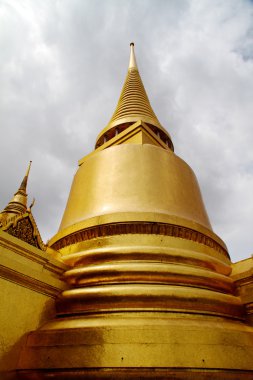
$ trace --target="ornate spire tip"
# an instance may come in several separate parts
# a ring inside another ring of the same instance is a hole
[[[30,159],[26,173],[26,177],[28,177],[30,170],[32,162]]]
[[[132,41],[130,44],[130,54],[129,69],[134,69],[138,70],[135,56],[134,49],[134,44]]]
[[[24,190],[22,191],[26,192],[27,182],[31,166],[32,161],[30,161],[28,165],[28,167],[24,178],[19,189],[20,190]]]

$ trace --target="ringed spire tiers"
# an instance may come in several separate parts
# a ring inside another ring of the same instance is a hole
[[[108,124],[97,137],[96,148],[102,145],[119,133],[123,131],[131,125],[140,120],[146,123],[159,137],[164,142],[173,150],[174,150],[170,135],[162,126],[152,108],[138,70],[134,49],[134,43],[130,42],[130,57],[128,71],[117,106]]]

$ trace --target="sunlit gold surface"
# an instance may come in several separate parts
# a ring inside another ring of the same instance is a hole
[[[70,288],[62,292],[56,303],[57,317],[29,335],[19,362],[19,374],[22,379],[156,379],[253,379],[253,328],[245,324],[245,311],[231,276],[231,263],[225,244],[212,230],[194,173],[186,163],[174,154],[170,147],[157,131],[158,119],[152,114],[147,125],[141,116],[136,124],[132,114],[130,124],[102,144],[95,151],[79,162],[80,166],[74,179],[69,198],[59,231],[49,242],[49,246],[60,251],[63,261],[71,267],[63,276]],[[133,107],[144,107],[146,112],[153,112],[146,100],[144,87],[136,86],[133,90]],[[124,86],[114,121],[122,123],[121,117],[126,111],[124,98],[128,90]],[[131,46],[130,70],[138,70]],[[115,127],[112,120],[109,129]],[[104,137],[107,129],[99,135]],[[135,82],[137,77],[128,80]]]
[[[54,316],[54,300],[61,291],[66,288],[66,284],[61,280],[61,273],[68,268],[62,263],[53,259],[43,251],[35,247],[0,230],[0,297],[1,301],[0,320],[0,380],[16,380],[17,377],[11,376],[10,371],[16,369],[17,364],[21,348],[26,343],[26,334],[32,329],[36,329],[43,323]]]
[[[170,151],[147,144],[125,144],[118,146],[114,146],[94,154],[84,161],[75,176],[68,202],[61,225],[60,230],[90,218],[107,214],[127,212],[138,212],[137,220],[141,220],[143,214],[148,213],[173,215],[194,221],[206,227],[211,228],[203,203],[195,175],[186,163]]]

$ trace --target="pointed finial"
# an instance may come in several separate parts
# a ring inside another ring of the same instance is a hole
[[[8,219],[8,215],[14,216],[12,215],[14,214],[19,215],[25,213],[27,210],[27,194],[26,192],[28,177],[30,170],[32,161],[30,161],[25,175],[21,184],[18,190],[14,195],[14,196],[5,208],[0,214],[0,216],[3,215],[7,215],[6,220]]]
[[[138,69],[135,56],[134,49],[134,44],[132,41],[130,44],[130,54],[129,69],[134,69],[138,70]]]
[[[22,191],[26,192],[27,182],[31,166],[32,161],[30,161],[28,167],[24,178],[20,186],[19,190],[24,190]]]
[[[27,170],[26,175],[28,177],[30,170],[32,162],[30,159]]]

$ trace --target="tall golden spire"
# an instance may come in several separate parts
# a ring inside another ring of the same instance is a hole
[[[114,137],[116,128],[118,133],[125,129],[130,125],[139,120],[144,122],[156,132],[158,132],[163,135],[165,140],[169,139],[171,145],[172,145],[170,136],[166,130],[161,125],[151,106],[139,73],[134,50],[134,43],[131,41],[130,48],[130,60],[127,74],[115,112],[113,114],[111,119],[105,129],[99,134],[96,146],[100,146],[104,142],[113,137]]]
[[[32,161],[30,161],[25,175],[18,190],[14,195],[12,199],[5,208],[2,212],[1,214],[21,214],[26,212],[27,208],[27,193],[26,191],[28,178],[31,166]]]

